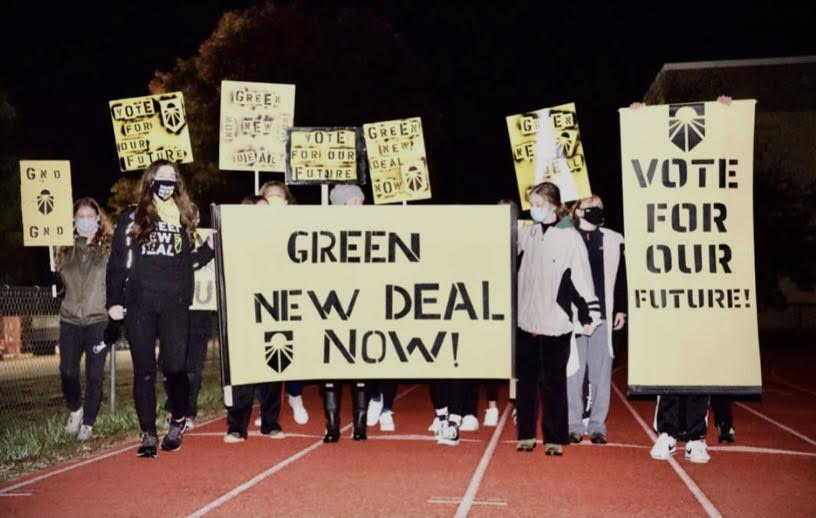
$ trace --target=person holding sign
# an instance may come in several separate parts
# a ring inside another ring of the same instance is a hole
[[[705,440],[707,429],[707,415],[709,403],[709,395],[705,394],[682,395],[669,393],[658,396],[655,417],[655,427],[658,437],[650,451],[651,457],[656,460],[667,460],[676,453],[677,440],[686,440],[685,453],[685,458],[694,463],[708,463],[710,459]],[[727,106],[732,103],[732,98],[725,96],[719,96],[717,101]],[[643,108],[645,103],[631,103],[630,108],[634,110]]]
[[[326,423],[326,432],[322,442],[329,443],[335,443],[339,441],[340,433],[340,403],[342,392],[342,384],[336,381],[323,382],[323,404]],[[353,383],[352,399],[353,419],[353,427],[352,440],[358,441],[367,439],[366,429],[367,419],[366,383],[360,380]],[[350,184],[342,184],[335,186],[330,195],[330,201],[332,205],[362,205],[364,201],[364,194],[358,185]]]
[[[233,405],[227,408],[227,418],[228,430],[223,439],[225,443],[232,444],[244,441],[248,435],[248,427],[252,411],[253,396],[257,396],[260,405],[260,415],[254,424],[261,428],[261,434],[273,439],[284,439],[285,435],[279,423],[281,400],[282,382],[270,382],[235,386],[232,389]],[[245,197],[242,201],[241,205],[270,205],[266,198],[259,195]],[[267,184],[263,184],[262,193]],[[288,195],[288,188],[284,191]]]
[[[268,204],[273,206],[286,205],[293,205],[297,202],[285,183],[278,181],[267,181],[259,188],[259,196],[265,199]],[[287,381],[285,384],[285,390],[287,394],[287,403],[293,411],[293,416],[296,423],[300,425],[306,424],[309,419],[309,415],[303,403],[302,394],[304,385],[302,381]],[[261,418],[255,420],[255,426],[261,426]]]
[[[161,159],[147,167],[142,176],[138,203],[126,209],[118,219],[107,269],[107,303],[109,315],[115,320],[122,320],[128,311],[127,326],[134,371],[134,398],[143,439],[136,455],[142,457],[156,457],[157,450],[155,377],[156,373],[155,340],[159,339],[162,372],[166,378],[172,409],[172,418],[160,448],[173,452],[181,447],[188,401],[189,384],[186,369],[189,308],[193,300],[195,270],[213,259],[212,236],[198,249],[193,248],[196,225],[195,209],[188,196],[177,164]]]
[[[574,228],[561,228],[557,226],[563,214],[560,192],[555,184],[544,182],[532,188],[528,196],[534,225],[526,226],[518,225],[518,252],[525,255],[519,272],[518,291],[518,342],[516,351],[518,451],[531,452],[535,446],[537,412],[536,397],[538,391],[543,408],[542,429],[547,456],[563,456],[562,445],[568,443],[568,412],[566,372],[574,323],[572,305],[576,307],[576,318],[583,335],[591,336],[601,321],[600,305],[596,296],[586,247]]]
[[[595,293],[600,305],[601,322],[592,335],[586,335],[576,329],[575,340],[578,370],[568,378],[569,426],[571,443],[581,443],[584,433],[588,433],[593,444],[607,444],[605,423],[609,407],[613,353],[612,342],[612,331],[622,329],[626,320],[626,273],[623,258],[623,235],[603,227],[604,223],[603,202],[599,196],[594,195],[576,202],[572,219],[587,249]],[[583,420],[584,400],[583,396],[584,378],[587,372],[592,395],[589,422],[585,428]]]
[[[93,198],[82,198],[74,203],[74,246],[57,248],[55,259],[55,266],[64,287],[64,297],[60,309],[60,374],[64,398],[70,413],[64,432],[82,441],[90,440],[102,397],[105,361],[107,356],[107,346],[104,339],[108,325],[108,317],[105,305],[105,274],[110,251],[113,228],[104,211]],[[83,402],[80,383],[80,358],[85,353],[85,374],[86,378],[85,397]]]

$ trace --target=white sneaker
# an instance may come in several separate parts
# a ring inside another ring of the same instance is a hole
[[[238,443],[246,440],[237,432],[226,433],[223,439],[223,443],[231,444]]]
[[[437,444],[451,446],[459,446],[459,427],[453,421],[445,421],[442,425],[437,438]]]
[[[194,420],[192,417],[187,417],[185,420],[185,432],[194,429],[195,425]]]
[[[704,440],[697,440],[693,441],[686,442],[685,453],[685,458],[694,463],[708,463],[710,460],[710,456],[707,451],[707,446]]]
[[[380,418],[383,406],[382,395],[378,401],[373,398],[370,399],[367,410],[367,426],[371,427],[376,425]]]
[[[650,454],[653,459],[660,460],[667,460],[676,453],[676,440],[665,433],[661,433],[654,445],[650,450]]]
[[[395,424],[393,418],[393,412],[389,410],[381,413],[379,417],[379,421],[380,431],[385,432],[395,432]]]
[[[466,415],[463,419],[460,427],[460,431],[467,432],[476,432],[479,428],[479,423],[477,418],[473,415]]]
[[[67,423],[64,428],[65,433],[69,435],[76,436],[79,432],[82,424],[83,414],[83,407],[74,412],[70,412],[69,417]]]
[[[428,431],[437,434],[441,431],[442,425],[444,421],[444,417],[436,416],[431,424],[428,428]]]
[[[483,424],[486,427],[496,427],[498,423],[499,413],[497,407],[493,407],[486,409]]]
[[[77,441],[89,441],[92,437],[92,426],[82,424],[80,428],[77,437]]]
[[[292,408],[295,422],[300,425],[303,425],[307,423],[309,419],[309,415],[303,404],[302,396],[293,396],[289,395],[288,398],[288,405]]]
[[[254,424],[257,427],[261,427],[262,422],[262,418],[260,417],[259,417],[255,419]]]

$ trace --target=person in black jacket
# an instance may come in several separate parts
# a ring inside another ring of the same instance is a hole
[[[172,415],[168,431],[161,444],[162,450],[171,451],[181,448],[189,390],[186,367],[189,308],[193,298],[194,270],[213,258],[212,239],[197,249],[193,249],[195,226],[195,209],[186,192],[178,165],[161,159],[148,166],[142,177],[138,204],[125,210],[118,218],[107,270],[107,305],[110,318],[121,321],[127,312],[126,324],[134,370],[134,399],[143,439],[136,455],[144,457],[155,457],[157,453],[156,408],[155,380],[156,374],[155,340],[159,339],[161,367],[167,382],[168,396],[172,403]]]

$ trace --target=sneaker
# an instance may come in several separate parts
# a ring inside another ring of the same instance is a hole
[[[576,432],[570,432],[569,437],[570,443],[574,444],[578,444],[582,442],[583,438],[583,434]]]
[[[536,445],[536,439],[524,439],[518,441],[516,450],[519,452],[532,452]]]
[[[239,432],[229,432],[224,435],[223,441],[224,443],[231,444],[242,442],[246,440]]]
[[[259,417],[255,419],[254,423],[255,427],[259,427],[260,428],[262,424],[262,419],[263,418]]]
[[[517,425],[517,410],[515,407],[512,412],[513,423],[515,425],[513,426]]]
[[[185,432],[191,430],[195,428],[195,424],[194,419],[193,417],[187,417],[185,420]]]
[[[735,430],[733,427],[729,427],[726,431],[723,426],[722,428],[718,428],[720,432],[718,438],[718,442],[721,443],[727,442],[728,443],[734,443],[736,439],[735,436]]]
[[[459,426],[452,421],[447,421],[443,423],[438,435],[437,444],[442,445],[455,446],[459,446]]]
[[[484,427],[496,427],[498,423],[499,413],[497,407],[492,407],[485,410],[485,415],[483,423]]]
[[[547,443],[545,446],[545,455],[550,456],[563,456],[563,448],[561,444]]]
[[[598,432],[590,434],[590,439],[593,444],[607,444],[608,442],[606,438],[605,434]]]
[[[676,440],[665,433],[661,433],[650,451],[650,454],[653,459],[660,460],[667,460],[676,453]]]
[[[710,456],[707,451],[707,447],[704,440],[697,440],[693,441],[686,442],[685,453],[685,458],[691,462],[704,464],[710,462]]]
[[[383,401],[381,396],[379,400],[371,398],[368,405],[367,412],[367,426],[371,427],[375,426],[380,418],[383,406]]]
[[[137,457],[153,458],[157,456],[157,450],[158,438],[155,434],[147,433],[142,434],[142,441],[140,446],[137,451]]]
[[[444,416],[439,416],[437,415],[434,419],[430,426],[428,427],[428,431],[437,434],[441,431],[443,423],[445,422]]]
[[[69,417],[67,423],[64,428],[65,433],[69,435],[76,436],[79,432],[80,428],[82,424],[83,414],[83,408],[81,408],[76,411],[70,412]]]
[[[93,427],[88,425],[83,424],[80,428],[77,437],[77,441],[89,441],[92,437],[92,431]]]
[[[284,439],[286,436],[279,424],[275,423],[268,432],[262,434],[272,439]]]
[[[382,412],[379,417],[379,421],[380,431],[385,432],[395,432],[395,424],[393,418],[393,412],[389,410],[388,411]]]
[[[479,423],[477,418],[473,415],[466,415],[463,419],[460,427],[460,431],[469,432],[476,432],[479,428]]]
[[[309,415],[307,411],[304,406],[302,396],[293,396],[289,395],[288,398],[288,405],[292,408],[295,422],[300,425],[306,424],[309,420]]]
[[[164,451],[175,451],[180,449],[182,444],[182,440],[185,429],[186,420],[181,420],[177,421],[171,420],[169,424],[167,433],[164,437],[161,444],[161,449]]]

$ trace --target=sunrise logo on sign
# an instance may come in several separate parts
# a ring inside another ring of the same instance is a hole
[[[705,105],[701,103],[697,104],[691,104],[669,105],[669,137],[676,146],[685,152],[689,152],[705,139]]]
[[[293,335],[293,331],[273,331],[264,333],[264,339],[267,345],[265,347],[265,356],[267,365],[276,372],[281,373],[292,363],[293,357],[293,344],[292,346]],[[285,342],[281,344],[273,343],[274,336],[281,336]]]

